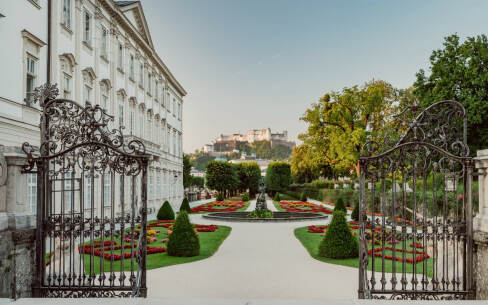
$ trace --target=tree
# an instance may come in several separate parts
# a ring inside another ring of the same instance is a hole
[[[488,38],[484,35],[473,37],[468,37],[462,44],[458,36],[454,34],[445,38],[442,49],[434,50],[430,58],[430,75],[427,76],[423,68],[416,74],[415,89],[415,94],[419,99],[423,107],[442,100],[455,100],[461,103],[467,110],[468,132],[468,143],[471,153],[475,154],[476,150],[485,148],[488,141],[488,90]]]
[[[342,197],[339,197],[337,200],[336,204],[334,208],[334,211],[344,211],[342,212],[347,213],[346,207],[344,203],[344,201]]]
[[[282,160],[287,159],[290,157],[292,150],[290,147],[280,144],[276,145],[271,148],[271,158],[274,160]]]
[[[334,211],[332,220],[328,227],[324,238],[319,246],[319,255],[328,258],[341,259],[358,257],[359,251],[359,246],[358,241],[352,234],[345,217],[346,214],[342,211]]]
[[[286,190],[291,182],[291,173],[290,166],[288,163],[280,161],[276,161],[270,163],[267,168],[266,173],[265,180],[266,188],[274,193],[280,191]]]
[[[191,162],[194,164],[194,168],[201,171],[204,171],[206,168],[207,163],[214,160],[216,158],[213,156],[211,156],[207,154],[203,154],[195,157],[195,159]]]
[[[157,215],[157,219],[160,220],[173,220],[175,219],[175,215],[173,210],[169,202],[167,201],[165,201],[158,211]]]
[[[272,154],[271,143],[268,141],[264,141],[266,140],[262,141],[256,141],[254,142],[254,146],[256,153],[257,158],[266,159],[270,159],[272,158]]]
[[[320,167],[327,166],[322,158],[317,158],[317,154],[313,153],[313,147],[305,143],[300,145],[293,148],[293,150],[290,163],[291,167],[291,171],[298,183],[310,182],[316,179],[320,176]]]
[[[178,211],[182,212],[180,211],[186,211],[189,215],[191,212],[191,210],[188,199],[186,198],[185,197],[182,201],[180,208],[181,209]]]
[[[351,214],[351,219],[355,221],[359,221],[359,202],[356,202],[354,206],[354,208]]]
[[[204,187],[205,180],[204,177],[196,176],[191,176],[191,186],[193,186],[200,187],[200,188]]]
[[[191,186],[191,173],[192,163],[189,156],[186,154],[184,154],[183,157],[183,184],[185,188]]]
[[[169,256],[188,257],[195,256],[199,255],[200,247],[199,240],[196,234],[195,230],[190,222],[188,215],[186,211],[181,211],[176,219],[174,224],[173,231],[169,236],[167,247],[167,252]]]
[[[236,168],[233,164],[227,162],[219,161],[210,161],[206,167],[206,183],[208,188],[219,191],[219,193],[223,193],[225,191],[231,190],[237,187],[238,181],[237,173]]]
[[[349,173],[353,170],[358,171],[358,160],[363,144],[369,140],[378,140],[382,138],[387,130],[392,130],[392,128],[386,128],[388,120],[397,108],[398,101],[402,99],[405,92],[394,88],[385,81],[371,81],[360,87],[356,86],[345,88],[339,92],[331,92],[326,94],[316,103],[309,108],[301,118],[308,126],[306,133],[299,135],[299,139],[311,147],[311,152],[314,156],[313,162],[321,165],[328,164],[337,172]]]

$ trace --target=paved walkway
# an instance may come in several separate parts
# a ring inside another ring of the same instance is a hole
[[[357,269],[324,263],[313,259],[292,233],[295,228],[313,224],[325,224],[328,220],[293,223],[232,223],[203,219],[201,215],[191,215],[192,222],[202,224],[213,223],[232,226],[232,232],[214,256],[197,262],[149,270],[147,278],[149,297],[161,297],[175,299],[197,299],[202,300],[223,299],[246,300],[266,299],[283,300],[305,300],[350,299],[356,298],[358,272]],[[268,201],[268,207],[272,207],[272,202]]]

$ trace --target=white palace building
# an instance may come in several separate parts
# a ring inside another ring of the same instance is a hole
[[[114,124],[124,126],[124,134],[142,141],[151,157],[148,175],[148,205],[149,213],[156,211],[166,199],[176,208],[183,198],[182,126],[184,89],[155,51],[140,1],[87,0],[5,0],[0,2],[0,64],[0,154],[17,152],[24,141],[39,146],[39,105],[32,102],[32,93],[34,88],[48,82],[57,84],[61,97],[71,99],[83,105],[87,103],[100,105],[116,118]],[[36,175],[22,175],[19,183],[25,184],[26,199],[22,210],[35,213],[36,199]],[[108,180],[104,187],[115,188],[115,197],[121,188],[117,181],[112,186]]]

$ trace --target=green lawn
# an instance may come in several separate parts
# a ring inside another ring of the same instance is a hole
[[[284,201],[295,201],[299,199],[294,197],[293,197],[289,195],[280,193],[280,199]]]
[[[231,229],[230,227],[219,225],[218,229],[213,232],[199,232],[200,248],[200,253],[198,256],[190,257],[175,257],[167,255],[167,253],[156,253],[147,255],[147,270],[164,267],[172,265],[187,263],[205,259],[213,255],[230,233]],[[94,255],[92,263],[92,270],[96,273],[100,273],[102,262],[104,272],[110,272],[111,264],[111,260],[103,259]],[[166,247],[166,243],[162,243],[161,240],[168,237],[165,233],[168,228],[158,227],[155,229],[162,231],[156,235],[157,241],[147,245],[149,246],[154,247]],[[90,275],[90,255],[82,254],[81,256],[84,260],[85,272]],[[121,260],[113,262],[113,271],[118,271],[122,269]],[[130,260],[124,259],[124,270],[128,271],[131,269]],[[130,253],[132,249],[126,249],[123,251]],[[120,239],[117,239],[117,245],[121,245]],[[117,254],[121,254],[121,250],[113,252]],[[133,268],[137,271],[137,266]],[[110,238],[105,239],[110,241]],[[148,223],[154,222],[153,220]]]
[[[286,209],[282,208],[279,202],[273,200],[273,203],[277,210],[280,211],[286,212]],[[281,197],[279,198],[286,201],[287,200],[289,199],[284,200],[286,199],[282,199]]]
[[[294,233],[297,238],[307,250],[312,257],[323,262],[357,268],[359,265],[358,258],[340,259],[325,258],[318,255],[318,248],[323,236],[318,233],[308,233],[308,227],[301,227],[294,230]],[[432,278],[433,270],[433,259],[430,258],[425,260],[427,269],[427,276]],[[375,272],[382,272],[382,259],[375,257]],[[391,260],[385,260],[385,272],[390,273],[392,272],[393,264]],[[422,274],[423,268],[423,262],[416,263],[416,273]],[[395,262],[396,273],[402,273],[402,262]],[[413,273],[413,264],[405,263],[406,273]],[[373,257],[369,256],[368,270],[371,270]],[[407,241],[407,250],[414,250],[409,247],[410,241]],[[396,257],[402,257],[402,253],[396,252]],[[392,255],[390,251],[385,251],[385,255]],[[406,258],[411,258],[413,254],[406,254]],[[372,245],[368,244],[368,248],[370,249]],[[397,249],[402,247],[397,244]]]

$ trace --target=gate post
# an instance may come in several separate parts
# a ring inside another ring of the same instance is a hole
[[[0,253],[0,272],[1,276],[0,285],[0,298],[9,298],[14,299],[31,296],[31,286],[34,279],[35,233],[35,216],[30,211],[27,194],[27,175],[22,174],[22,168],[26,163],[26,157],[19,147],[8,147],[0,146],[0,238],[1,242]]]
[[[485,274],[488,274],[488,149],[477,151],[476,164],[476,168],[478,169],[479,197],[479,213],[474,219],[474,250],[475,252],[473,265],[474,269],[474,279],[476,290],[476,299],[488,299],[488,279]]]

